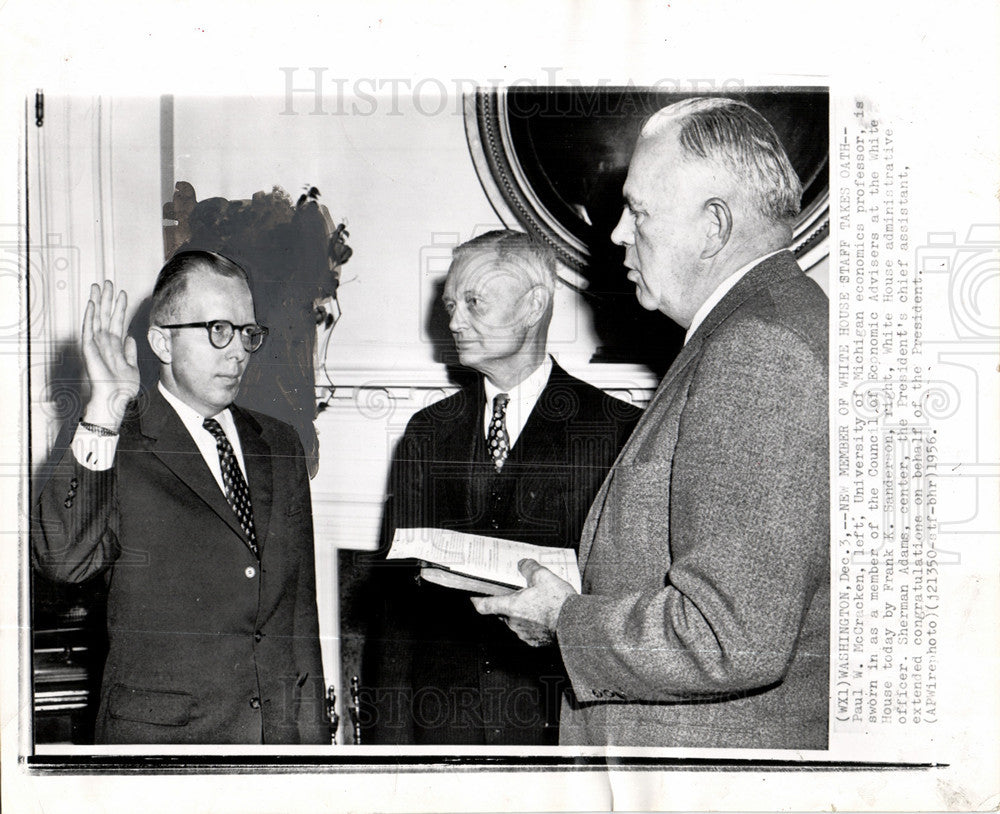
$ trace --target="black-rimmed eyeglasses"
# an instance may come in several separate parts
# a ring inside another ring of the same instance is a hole
[[[268,331],[266,327],[252,323],[244,325],[237,325],[225,320],[213,320],[213,321],[163,325],[158,327],[169,329],[200,328],[206,329],[211,343],[215,348],[222,349],[230,344],[234,336],[238,331],[244,348],[249,352],[255,352],[260,348]]]

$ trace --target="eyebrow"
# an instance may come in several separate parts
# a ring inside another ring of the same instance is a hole
[[[444,300],[452,299],[453,300],[470,295],[481,296],[480,289],[476,287],[466,287],[453,292],[453,296],[449,296],[446,292],[442,292],[441,299]]]
[[[643,204],[641,200],[626,192],[623,192],[622,199],[623,203],[631,209],[642,208]]]

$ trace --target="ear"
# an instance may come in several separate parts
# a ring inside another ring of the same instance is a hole
[[[170,364],[172,358],[171,337],[168,331],[156,326],[152,326],[148,329],[147,336],[147,340],[153,352],[162,364]]]
[[[526,311],[524,316],[525,324],[529,326],[533,326],[539,322],[547,311],[550,305],[551,295],[549,291],[542,285],[534,285],[525,296],[526,302]]]
[[[727,244],[731,236],[733,225],[733,217],[729,206],[722,198],[714,197],[706,201],[704,208],[707,218],[707,227],[705,235],[705,246],[701,255],[701,259],[708,259],[717,255]]]

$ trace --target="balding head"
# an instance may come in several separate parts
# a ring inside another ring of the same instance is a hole
[[[684,327],[688,327],[702,304],[722,282],[746,264],[789,245],[802,188],[771,125],[747,105],[728,99],[699,98],[684,101],[660,110],[644,125],[633,154],[623,192],[625,207],[611,239],[625,248],[625,261],[640,304],[651,310],[659,310]]]

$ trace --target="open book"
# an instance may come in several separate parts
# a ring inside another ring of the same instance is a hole
[[[526,587],[526,581],[517,568],[519,561],[528,558],[538,562],[572,585],[580,593],[581,585],[576,553],[571,549],[542,546],[436,528],[403,528],[396,530],[387,559],[414,559],[423,562],[421,577],[444,586],[484,594],[504,594]]]

